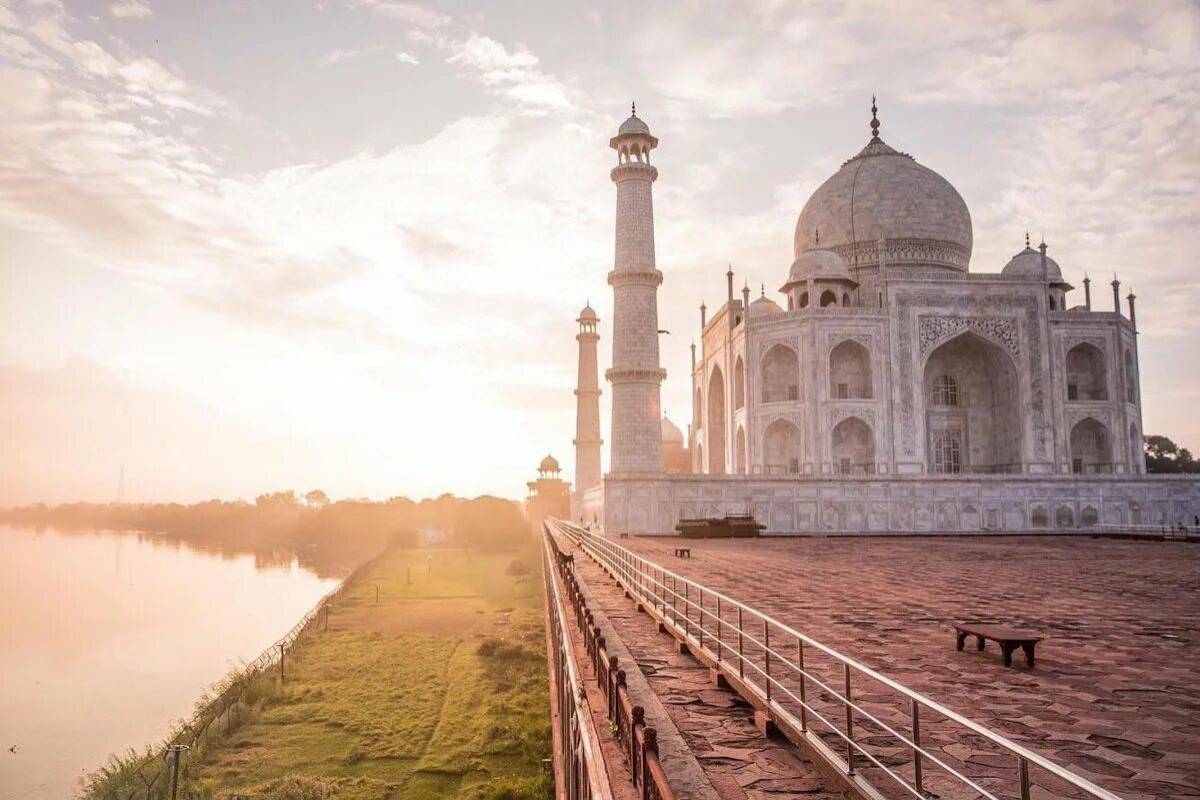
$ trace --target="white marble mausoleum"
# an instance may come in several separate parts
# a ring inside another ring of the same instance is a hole
[[[970,271],[973,236],[970,212],[952,183],[882,140],[874,106],[868,143],[817,189],[798,214],[790,268],[780,270],[778,294],[735,292],[733,271],[728,272],[726,302],[713,311],[700,307],[699,353],[694,345],[690,373],[693,414],[687,442],[692,474],[666,474],[662,462],[657,295],[662,276],[655,266],[652,185],[659,175],[649,158],[658,141],[635,112],[609,142],[619,157],[611,176],[617,188],[612,364],[606,375],[613,389],[610,470],[600,479],[594,312],[585,308],[581,344],[575,517],[602,521],[608,531],[670,533],[680,518],[751,512],[774,533],[1076,530],[1098,525],[1190,524],[1200,511],[1200,483],[1193,478],[1145,475],[1135,296],[1122,297],[1115,277],[1110,299],[1094,298],[1086,276],[1081,299],[1044,242],[1033,248],[1027,239],[998,271]]]

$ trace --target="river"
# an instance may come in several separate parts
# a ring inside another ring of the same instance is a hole
[[[140,747],[164,736],[173,720],[189,715],[198,696],[240,662],[254,657],[284,633],[338,581],[316,576],[291,557],[265,559],[249,554],[199,550],[165,537],[125,532],[61,532],[0,526],[0,795],[17,800],[70,798],[77,792],[82,775],[102,764],[110,753]]]

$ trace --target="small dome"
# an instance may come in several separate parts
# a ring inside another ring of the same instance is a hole
[[[581,310],[577,322],[597,322],[599,319],[595,311],[591,308],[590,303]]]
[[[647,124],[634,114],[620,125],[618,131],[618,136],[639,134],[642,135],[649,135],[650,131]]]
[[[669,443],[682,445],[684,441],[684,437],[679,428],[664,415],[661,421],[661,438],[663,443]]]
[[[1027,244],[1024,249],[1012,257],[1002,270],[1002,274],[1014,277],[1037,279],[1043,279],[1042,254]],[[1052,282],[1060,282],[1062,278],[1061,268],[1054,259],[1046,255],[1044,278]]]
[[[752,317],[764,315],[781,313],[782,309],[778,304],[769,298],[762,296],[752,302],[749,309],[750,316]]]
[[[834,251],[818,247],[802,251],[790,267],[787,282],[781,290],[785,291],[797,284],[805,283],[809,280],[832,280],[856,283],[851,276],[844,259]]]
[[[548,455],[542,459],[539,465],[539,472],[547,473],[548,472],[559,472],[560,470],[559,462],[551,455]]]

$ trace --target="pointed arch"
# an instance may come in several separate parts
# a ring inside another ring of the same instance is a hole
[[[1133,355],[1131,350],[1126,348],[1124,354],[1124,367],[1126,398],[1127,402],[1134,404],[1138,403],[1138,379]]]
[[[800,472],[802,441],[800,429],[788,420],[780,418],[768,425],[763,436],[763,458],[764,470],[769,474],[796,474]]]
[[[746,438],[744,427],[739,425],[736,432],[735,453],[735,472],[742,475],[746,474],[747,455]]]
[[[1088,416],[1073,426],[1070,433],[1070,448],[1072,472],[1080,474],[1112,473],[1112,446],[1110,433],[1106,425],[1093,417]]]
[[[1018,373],[1011,355],[998,345],[973,331],[965,331],[942,343],[930,353],[924,368],[924,394],[926,413],[927,468],[934,473],[972,472],[979,473],[1019,472],[1022,468],[1023,411],[1021,407]]]
[[[855,341],[847,339],[835,346],[829,354],[830,397],[834,399],[870,399],[873,395],[870,354],[866,347]]]
[[[1135,473],[1140,473],[1144,471],[1144,456],[1145,448],[1144,441],[1139,431],[1136,423],[1131,422],[1129,428],[1129,458],[1132,469]]]
[[[820,296],[819,304],[821,307],[836,306],[838,302],[837,294],[832,290],[826,289]]]
[[[713,370],[710,376],[707,395],[708,399],[707,408],[708,473],[713,474],[724,474],[726,470],[726,407],[724,377],[718,365]]]
[[[1076,345],[1067,352],[1066,360],[1067,401],[1107,400],[1108,396],[1104,353],[1094,345],[1085,342]]]
[[[840,421],[831,432],[831,454],[835,471],[841,474],[872,474],[875,470],[875,455],[874,434],[869,424],[858,417],[851,416]]]
[[[796,351],[786,345],[777,343],[769,348],[763,358],[761,371],[762,377],[763,402],[780,402],[799,400],[799,361]]]

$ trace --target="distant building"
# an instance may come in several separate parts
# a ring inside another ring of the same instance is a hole
[[[685,443],[685,437],[678,427],[664,415],[661,422],[662,469],[664,473],[683,474],[692,472],[690,452]]]
[[[547,517],[569,518],[571,513],[571,502],[570,485],[560,478],[560,465],[554,457],[548,454],[540,463],[538,469],[538,478],[527,483],[528,495],[525,501],[525,515],[532,522],[537,524]]]
[[[581,487],[575,513],[621,533],[670,533],[680,518],[751,513],[772,532],[1067,530],[1100,525],[1163,525],[1189,521],[1200,511],[1200,481],[1145,475],[1140,375],[1134,295],[1128,294],[1125,314],[1115,276],[1110,307],[1094,308],[1090,280],[1085,277],[1083,303],[1071,304],[1071,286],[1045,244],[1024,246],[999,270],[969,271],[974,232],[968,207],[949,180],[882,141],[873,105],[869,141],[810,196],[795,224],[794,247],[777,303],[762,290],[753,303],[748,285],[735,295],[732,266],[727,273],[727,301],[711,314],[700,305],[699,354],[693,346],[689,380],[693,412],[686,450],[680,431],[661,414],[657,290],[664,277],[656,267],[652,186],[659,174],[649,157],[660,142],[634,113],[609,142],[619,157],[609,176],[617,187],[615,253],[608,279],[614,297],[612,362],[605,374],[612,387],[610,469],[599,486]],[[587,459],[600,432],[587,427]],[[581,363],[581,379],[594,373],[591,362]]]

